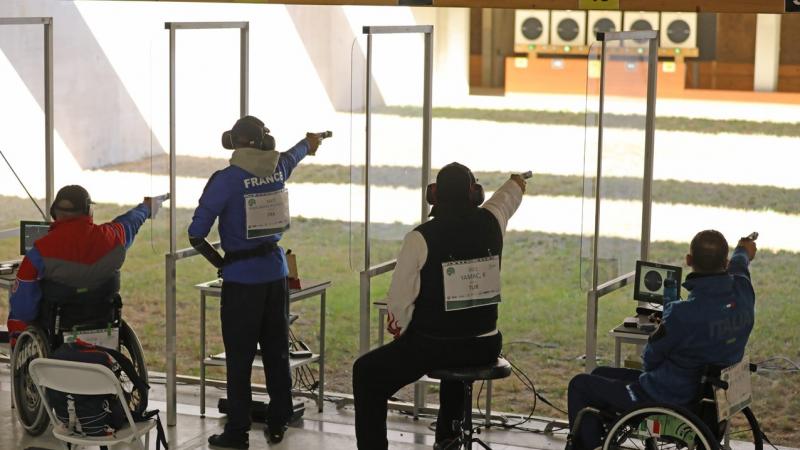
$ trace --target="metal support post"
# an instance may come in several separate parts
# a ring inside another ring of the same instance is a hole
[[[165,261],[166,291],[166,361],[166,378],[167,426],[175,426],[177,422],[177,416],[176,412],[177,402],[176,383],[177,379],[176,342],[176,259],[170,254],[165,254]]]
[[[240,116],[243,117],[248,115],[249,107],[249,23],[245,23],[240,30]]]
[[[653,171],[654,159],[655,115],[656,102],[658,39],[649,40],[648,69],[647,92],[647,105],[645,131],[645,153],[643,182],[642,215],[641,252],[641,260],[648,260],[651,235],[652,203]]]
[[[325,345],[326,323],[326,291],[321,292],[320,305],[320,325],[319,346],[320,350],[319,371],[319,387],[318,412],[322,413],[323,411],[324,396],[325,376]]]
[[[432,123],[432,88],[433,66],[433,32],[424,34],[425,44],[424,81],[423,115],[422,152],[423,150],[422,167],[421,192],[421,214],[420,223],[426,222],[428,218],[429,208],[426,197],[426,188],[430,181],[431,163]]]
[[[45,164],[46,176],[45,209],[49,208],[54,199],[54,107],[53,97],[54,93],[53,66],[53,23],[50,17],[44,24],[44,103],[45,125]]]
[[[371,285],[369,273],[367,270],[360,272],[360,322],[359,345],[359,355],[362,355],[366,353],[370,350],[370,285]]]

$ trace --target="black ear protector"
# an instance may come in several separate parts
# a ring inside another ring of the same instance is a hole
[[[91,211],[91,205],[92,203],[90,198],[87,198],[84,205],[78,206],[71,208],[56,208],[56,204],[59,199],[56,199],[51,206],[49,210],[49,214],[53,220],[56,220],[56,209],[61,211],[72,212],[80,212],[84,215],[90,215]]]
[[[262,148],[265,138],[266,133],[264,129],[263,123],[254,118],[250,116],[247,116],[240,122],[255,131],[255,140],[247,141],[247,145],[254,148]],[[234,139],[240,144],[245,143],[244,139],[237,135]]]
[[[468,192],[469,203],[474,206],[479,206],[484,202],[485,196],[484,190],[482,185],[478,183],[471,170],[461,164],[457,166],[466,172],[470,181]],[[438,203],[437,192],[437,183],[431,183],[426,188],[426,199],[427,203],[434,206]]]
[[[250,128],[255,131],[255,139],[251,140],[247,140],[238,135],[236,135],[232,132],[223,133],[223,148],[233,149],[238,146],[245,145],[250,147],[265,150],[275,150],[275,142],[274,137],[269,134],[269,130],[265,127],[263,122],[252,116],[245,116],[237,122],[237,125],[243,125]]]

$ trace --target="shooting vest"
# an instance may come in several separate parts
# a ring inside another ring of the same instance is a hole
[[[425,239],[428,251],[427,259],[420,273],[420,291],[415,302],[415,307],[409,330],[431,336],[443,338],[462,338],[479,336],[495,330],[498,314],[497,304],[488,305],[446,312],[442,264],[450,262],[470,260],[490,256],[502,257],[503,235],[496,218],[486,209],[478,208],[464,216],[440,216],[415,228]]]

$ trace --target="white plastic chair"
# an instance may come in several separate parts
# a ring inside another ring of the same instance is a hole
[[[29,365],[30,375],[42,400],[53,426],[53,435],[64,443],[65,448],[69,448],[66,443],[72,444],[72,448],[76,450],[80,446],[111,446],[122,443],[130,443],[143,450],[149,449],[149,432],[156,424],[155,420],[136,423],[133,419],[119,381],[112,371],[103,365],[45,358],[36,358]],[[119,430],[112,436],[93,437],[76,435],[68,430],[55,415],[47,400],[45,388],[78,395],[116,395],[122,405],[129,423],[127,427]],[[143,435],[145,439],[144,444],[140,441]]]

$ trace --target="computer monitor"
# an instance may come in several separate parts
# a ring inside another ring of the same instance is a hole
[[[33,248],[34,242],[48,233],[51,224],[49,222],[37,221],[20,221],[20,255],[26,255],[27,251]]]
[[[680,291],[682,270],[680,267],[663,264],[644,261],[637,261],[634,282],[634,299],[641,301],[660,304],[664,305],[664,281],[669,279],[676,280],[675,284],[677,289],[675,299],[680,298]]]

